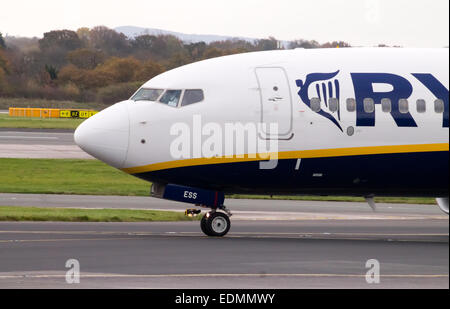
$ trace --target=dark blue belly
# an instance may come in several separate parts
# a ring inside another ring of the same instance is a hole
[[[437,152],[373,155],[302,159],[299,169],[296,171],[297,159],[279,160],[277,168],[270,170],[261,170],[258,162],[229,163],[177,168],[139,174],[134,176],[150,181],[176,184],[222,191],[226,193],[283,194],[342,195],[367,195],[371,194],[389,196],[448,196],[449,176],[449,151]]]

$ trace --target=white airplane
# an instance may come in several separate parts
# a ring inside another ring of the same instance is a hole
[[[75,141],[83,150],[102,161],[129,174],[153,182],[152,194],[157,197],[194,204],[212,209],[201,220],[201,230],[208,236],[224,236],[230,229],[230,212],[224,205],[224,196],[231,193],[301,195],[349,195],[366,197],[371,207],[375,207],[373,196],[435,197],[440,208],[449,214],[449,49],[350,48],[346,49],[289,50],[251,53],[216,58],[188,65],[163,73],[144,84],[129,100],[115,104],[82,123],[75,132]],[[188,210],[189,214],[200,214],[199,210]]]

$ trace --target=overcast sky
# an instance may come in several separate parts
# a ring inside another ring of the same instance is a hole
[[[104,25],[111,28],[129,25],[199,34],[213,34],[262,38],[272,36],[282,40],[290,40],[302,38],[322,42],[334,40],[343,40],[359,46],[372,46],[380,43],[401,45],[407,47],[443,47],[449,45],[449,0],[124,0],[7,0],[2,2],[0,13],[0,32],[10,35],[21,36],[42,36],[44,32],[57,29],[76,29],[83,26],[92,27],[98,25]]]

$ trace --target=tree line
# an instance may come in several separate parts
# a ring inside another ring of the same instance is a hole
[[[251,42],[237,39],[209,43],[186,43],[171,35],[153,35],[145,34],[132,38],[103,26],[91,28],[81,28],[76,31],[66,30],[56,30],[45,33],[42,39],[28,38],[4,37],[0,32],[0,97],[17,97],[76,101],[81,102],[101,102],[110,104],[127,98],[144,82],[163,72],[192,62],[227,55],[256,51],[276,50],[279,46],[278,41],[272,37]],[[299,40],[290,42],[286,48],[307,48],[350,47],[347,42],[330,42],[323,44],[314,41]]]

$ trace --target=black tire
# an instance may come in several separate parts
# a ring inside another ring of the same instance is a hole
[[[205,235],[209,236],[213,236],[211,235],[210,235],[210,231],[208,229],[207,223],[208,217],[207,219],[207,214],[205,214],[202,218],[200,222],[200,226],[202,231]]]
[[[202,219],[201,226],[202,230],[207,236],[218,237],[223,237],[229,232],[231,225],[228,215],[221,212],[214,212],[205,215]]]

